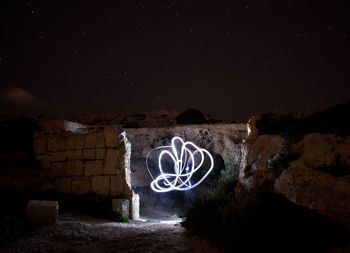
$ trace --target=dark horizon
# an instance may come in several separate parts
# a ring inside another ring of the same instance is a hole
[[[1,34],[0,49],[0,113],[60,115],[66,115],[86,113],[101,114],[119,113],[124,115],[147,112],[169,108],[180,111],[190,108],[195,108],[216,118],[231,121],[245,122],[253,115],[269,112],[300,114],[308,114],[349,100],[350,88],[349,68],[350,64],[350,24],[348,16],[349,7],[347,1],[319,1],[315,4],[302,1],[254,2],[244,1],[205,1],[198,3],[187,1],[165,1],[161,3],[149,3],[145,1],[108,1],[103,3],[80,1],[61,1],[53,3],[39,1],[2,1],[0,5]]]

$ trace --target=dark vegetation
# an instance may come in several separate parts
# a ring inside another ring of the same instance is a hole
[[[206,119],[202,112],[196,109],[188,109],[180,113],[176,118],[176,123],[179,124],[202,124],[206,123]]]
[[[256,124],[259,134],[280,134],[284,139],[284,146],[282,152],[278,155],[274,156],[269,159],[269,164],[271,168],[276,170],[276,172],[281,172],[286,168],[290,162],[297,159],[302,154],[292,151],[292,145],[298,143],[305,134],[311,133],[334,134],[344,137],[350,135],[350,100],[348,102],[320,111],[306,117],[298,117],[288,114],[273,114],[271,113],[263,114]],[[334,176],[343,176],[348,174],[348,169],[341,164],[339,156],[338,162],[334,166],[328,167],[322,167],[317,170],[331,174]]]
[[[346,246],[350,241],[350,231],[342,225],[329,220],[317,212],[301,206],[296,205],[281,195],[273,193],[268,187],[253,190],[249,192],[234,192],[238,181],[238,164],[233,163],[225,168],[208,198],[195,200],[188,210],[182,223],[189,233],[200,235],[210,239],[220,245],[228,252],[328,252],[333,248]],[[337,134],[343,136],[348,136],[350,131],[350,101],[306,117],[296,117],[289,115],[263,114],[257,125],[259,134],[281,134],[284,138],[286,143],[282,153],[269,159],[270,167],[280,172],[288,166],[289,162],[298,158],[300,154],[291,152],[291,146],[300,140],[303,135],[313,132]],[[340,166],[319,168],[320,170],[333,173],[334,176],[343,176],[346,170]]]
[[[186,228],[188,232],[206,237],[216,243],[228,252],[327,252],[332,248],[345,246],[349,242],[350,234],[346,228],[339,224],[330,221],[316,212],[294,204],[281,195],[275,194],[265,189],[257,189],[252,192],[241,193],[237,199],[234,191],[237,180],[234,171],[225,171],[219,179],[216,187],[209,198],[194,201],[191,207],[187,212],[182,224]]]
[[[350,101],[346,102],[315,113],[305,117],[298,117],[291,115],[269,113],[261,115],[261,119],[257,123],[257,128],[260,134],[281,134],[287,137],[293,138],[310,133],[331,133],[343,136],[348,136],[350,133]]]

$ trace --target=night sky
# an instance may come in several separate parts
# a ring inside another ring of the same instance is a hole
[[[0,71],[1,113],[58,114],[95,113],[103,114],[114,113],[126,114],[147,112],[164,108],[183,109],[196,108],[217,118],[228,120],[245,121],[252,115],[266,112],[309,113],[350,99],[350,10],[347,1],[131,1],[11,1],[2,0],[0,4]]]

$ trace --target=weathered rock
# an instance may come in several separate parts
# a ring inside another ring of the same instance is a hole
[[[275,182],[274,187],[275,191],[282,194],[295,203],[320,212],[340,222],[344,222],[343,217],[350,213],[350,175],[348,159],[349,146],[347,142],[348,138],[344,139],[338,136],[314,133],[307,135],[296,145],[302,153],[298,160],[291,163],[288,167]]]
[[[132,196],[132,203],[131,208],[132,206],[131,214],[131,218],[134,220],[138,220],[140,218],[139,215],[140,202],[140,198],[138,194],[133,193]]]
[[[60,193],[69,194],[71,193],[71,183],[72,179],[70,178],[58,178],[54,180],[55,189]]]
[[[33,145],[34,153],[37,154],[46,154],[47,150],[47,138],[45,137],[38,137],[40,138],[35,138],[34,141]]]
[[[59,162],[55,163],[51,163],[51,175],[53,178],[66,175],[67,173],[67,167],[65,162]]]
[[[104,147],[105,145],[104,137],[104,133],[101,131],[97,132],[89,132],[85,137],[85,148],[93,148]]]
[[[331,135],[324,135],[316,133],[312,133],[314,134],[309,134],[304,137],[302,141],[297,146],[303,151],[302,158],[305,164],[313,168],[328,166],[335,166],[336,161],[338,156],[340,156],[341,147],[343,142],[342,138],[337,136]]]
[[[42,169],[46,169],[50,168],[50,156],[46,155],[37,155],[36,157],[39,162],[40,162],[40,166]]]
[[[26,210],[26,217],[29,224],[34,225],[42,226],[43,225],[51,225],[55,224],[58,218],[58,212],[59,206],[57,201],[32,200],[30,200],[27,205]]]
[[[127,199],[113,199],[112,202],[112,210],[116,213],[123,217],[128,219],[129,217],[129,200]]]
[[[82,159],[82,150],[78,149],[76,150],[70,150],[66,151],[66,158],[69,160],[78,160]]]
[[[89,160],[94,160],[96,158],[96,154],[95,149],[84,149],[83,152],[83,158]]]
[[[91,191],[97,194],[105,195],[109,195],[109,185],[110,187],[109,177],[107,176],[95,176],[97,177],[93,177],[92,180]]]
[[[275,191],[282,194],[295,203],[309,208],[318,210],[322,213],[335,212],[350,212],[350,176],[337,178],[329,174],[318,171],[308,166],[300,160],[297,161],[292,163],[288,169],[284,171],[276,181],[274,187]]]
[[[350,175],[350,146],[347,142],[349,137],[345,138],[329,134],[325,134],[313,133],[305,136],[296,146],[296,148],[301,155],[299,160],[307,166],[318,171],[325,172],[338,177],[343,176]]]
[[[76,134],[75,135],[71,135],[68,137],[66,145],[67,145],[67,149],[82,149],[84,146],[84,135]]]
[[[165,145],[169,145],[172,137],[177,136],[193,142],[199,146],[213,151],[221,155],[225,161],[234,156],[236,152],[239,152],[240,147],[238,146],[246,136],[247,132],[246,124],[215,124],[213,125],[207,124],[201,125],[193,125],[158,128],[143,128],[131,129],[133,128],[126,129],[126,134],[132,145],[132,159],[145,158],[150,150],[155,147]]]
[[[106,156],[106,158],[104,168],[104,174],[117,174],[118,161],[119,162],[120,162],[119,155],[120,155],[120,151],[117,149],[107,149]]]
[[[103,148],[98,148],[100,149],[96,149],[95,152],[95,158],[97,159],[101,159],[101,160],[105,159],[106,150]]]
[[[68,161],[66,165],[67,169],[67,175],[72,176],[82,176],[84,173],[84,163],[80,160],[76,160],[72,161]]]
[[[57,132],[64,131],[64,119],[55,117],[44,117],[39,120],[39,122],[38,122],[43,132]]]
[[[91,182],[90,178],[84,177],[79,177],[81,178],[76,178],[72,180],[72,193],[75,194],[85,194],[91,192]]]
[[[51,154],[50,161],[55,162],[65,161],[66,159],[66,153],[65,151],[61,151],[59,152],[55,152]]]
[[[103,162],[99,160],[94,160],[92,161],[87,161],[85,164],[85,176],[98,175],[102,175],[103,173]]]
[[[104,130],[106,146],[109,147],[116,147],[118,145],[119,141],[118,134],[117,130],[110,126],[107,127],[106,126]]]
[[[255,139],[247,140],[242,146],[242,158],[240,168],[240,172],[239,179],[240,183],[248,189],[252,189],[263,186],[269,184],[273,184],[275,179],[278,175],[274,169],[270,167],[269,160],[276,155],[281,153],[283,148],[284,142],[282,137],[278,135],[261,135]]]
[[[54,152],[59,151],[65,150],[66,148],[66,141],[64,137],[62,136],[53,136],[48,138],[48,151]]]
[[[258,128],[257,127],[257,123],[261,118],[261,116],[253,116],[248,120],[247,127],[247,139],[256,139],[259,134]]]
[[[117,176],[111,176],[110,179],[110,195],[113,196],[123,196],[124,188],[124,183],[125,177],[124,179],[123,175],[119,175]]]

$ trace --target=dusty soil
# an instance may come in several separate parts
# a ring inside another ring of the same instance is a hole
[[[181,226],[178,221],[171,220],[163,221],[153,219],[136,221],[131,221],[128,223],[118,223],[105,220],[98,220],[86,216],[67,214],[61,216],[56,225],[36,228],[31,235],[20,239],[14,244],[6,248],[3,252],[219,252],[221,251],[203,239],[195,236],[187,235]]]

